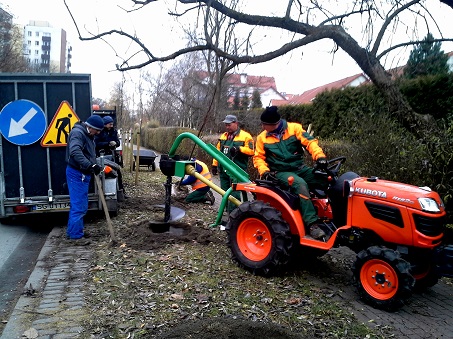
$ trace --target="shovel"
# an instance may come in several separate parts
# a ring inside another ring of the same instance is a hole
[[[105,215],[110,234],[111,240],[111,244],[114,245],[118,242],[114,233],[113,227],[109,213],[102,186],[100,179],[98,175],[94,175],[96,183],[98,188],[99,194],[103,208]],[[107,166],[109,168],[107,165],[105,169],[104,167],[104,171],[107,170]]]

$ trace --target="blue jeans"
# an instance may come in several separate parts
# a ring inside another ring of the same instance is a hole
[[[84,233],[84,226],[83,219],[87,212],[88,208],[88,192],[91,175],[87,175],[71,167],[67,166],[66,171],[66,176],[70,199],[70,208],[67,229],[67,236],[71,239],[79,239],[83,237]]]

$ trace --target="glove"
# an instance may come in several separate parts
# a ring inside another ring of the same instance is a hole
[[[326,171],[327,169],[327,159],[325,157],[321,157],[316,160],[316,168],[320,170]]]
[[[181,180],[179,180],[174,183],[176,189],[180,191],[184,189],[182,188],[181,184]]]
[[[94,164],[91,167],[90,166],[91,170],[95,175],[99,175],[102,170],[101,166],[97,165],[99,164]]]
[[[230,156],[233,158],[240,152],[238,147],[237,147],[234,146],[230,148]]]
[[[216,166],[212,166],[211,171],[213,175],[217,175],[218,173],[218,167]]]
[[[267,172],[265,172],[261,175],[261,179],[269,181],[273,181],[277,180],[276,175],[275,177],[275,172],[265,171]]]
[[[116,146],[116,142],[114,141],[110,141],[109,144],[111,146]]]

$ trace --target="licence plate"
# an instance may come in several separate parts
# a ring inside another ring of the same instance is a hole
[[[70,206],[70,203],[68,202],[64,203],[57,203],[43,204],[35,205],[33,208],[34,211],[38,211],[55,210],[69,210]]]

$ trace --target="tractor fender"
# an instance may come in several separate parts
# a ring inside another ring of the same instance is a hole
[[[254,183],[238,183],[234,185],[234,190],[239,191],[243,191],[251,193],[255,198],[256,200],[260,200],[268,203],[274,208],[281,212],[283,219],[288,222],[290,226],[290,230],[292,234],[301,236],[301,238],[305,236],[306,232],[304,226],[301,213],[298,209],[294,209],[279,195],[275,192],[265,187],[259,186]]]

